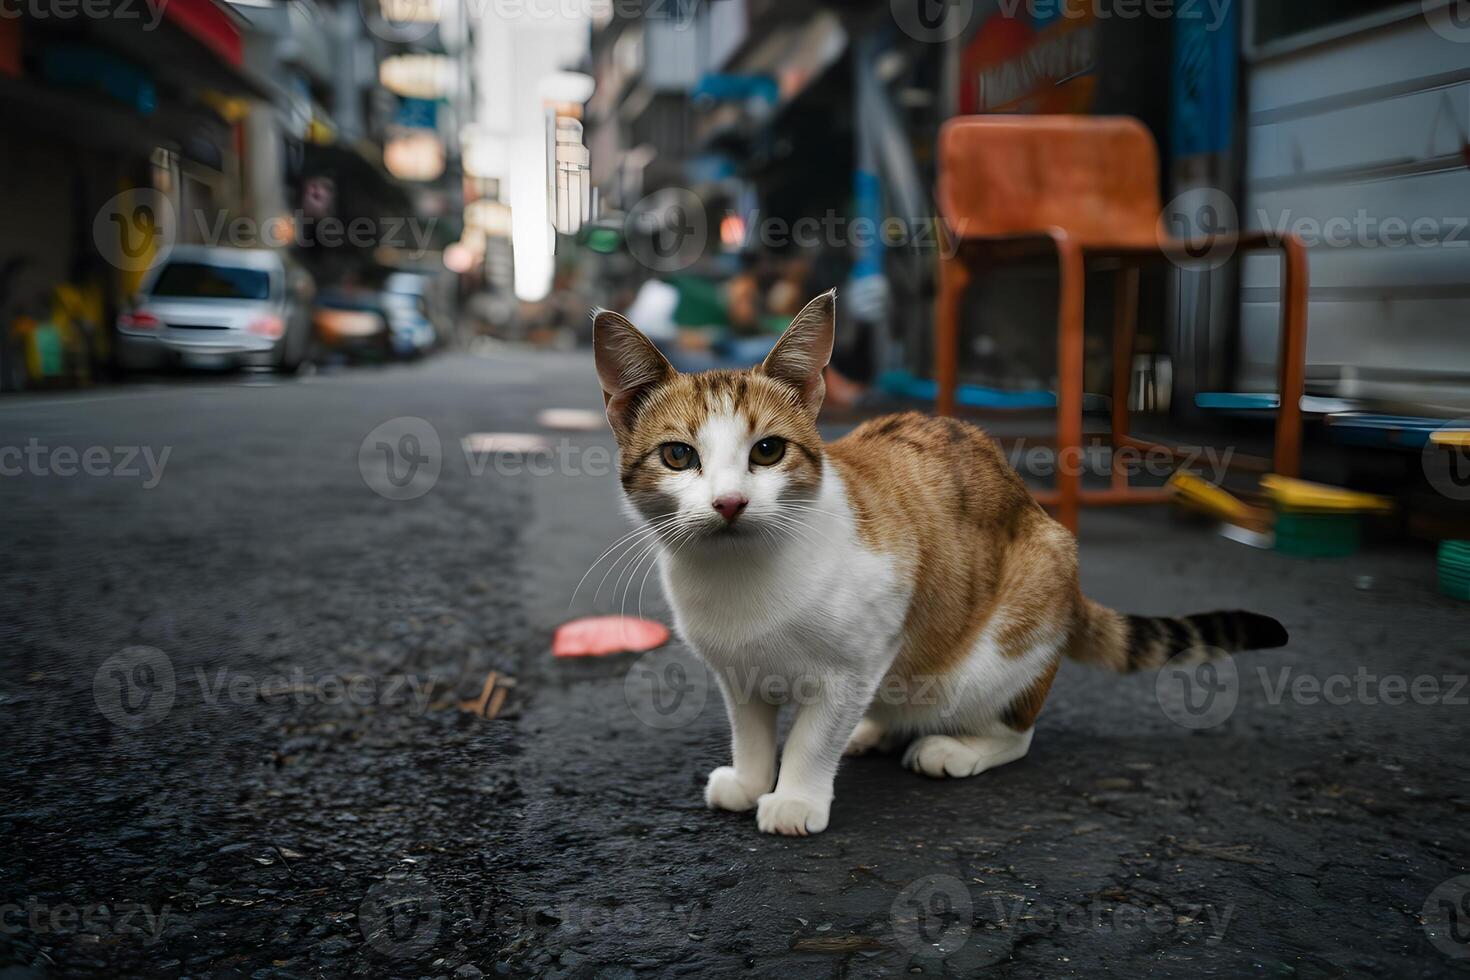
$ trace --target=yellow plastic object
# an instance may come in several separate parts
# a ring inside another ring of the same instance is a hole
[[[1387,498],[1271,474],[1261,480],[1262,487],[1280,509],[1295,511],[1331,511],[1347,513],[1386,512],[1393,510],[1393,502]]]
[[[1271,517],[1269,512],[1250,506],[1223,489],[1191,473],[1179,471],[1169,480],[1168,487],[1173,493],[1174,501],[1182,506],[1210,515],[1231,524],[1257,531],[1264,531],[1270,527]]]
[[[1445,429],[1432,433],[1430,439],[1435,445],[1446,447],[1470,448],[1470,430]]]
[[[235,124],[249,115],[251,107],[250,101],[225,95],[215,90],[206,89],[199,93],[199,98],[213,109],[226,123]]]

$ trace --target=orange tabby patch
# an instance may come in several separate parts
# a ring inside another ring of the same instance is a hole
[[[905,642],[895,668],[900,677],[946,673],[962,663],[988,625],[1002,654],[1017,658],[1039,644],[1067,633],[1072,621],[1075,544],[1068,534],[1045,515],[993,442],[980,430],[961,421],[909,413],[870,421],[829,447],[829,454],[843,476],[863,534],[873,548],[898,556],[912,570],[915,597],[904,630]]]

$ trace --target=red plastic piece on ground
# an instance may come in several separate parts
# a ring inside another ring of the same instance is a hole
[[[624,652],[643,652],[661,646],[669,640],[670,632],[666,626],[649,620],[623,616],[599,616],[573,620],[558,627],[553,638],[552,653],[557,657],[601,656]]]

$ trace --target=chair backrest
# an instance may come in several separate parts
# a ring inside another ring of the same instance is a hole
[[[958,117],[946,123],[941,132],[938,204],[951,234],[960,239],[1037,233],[1058,226],[1084,246],[1147,245],[1156,241],[1161,212],[1158,151],[1152,134],[1134,118],[1057,115],[989,115]]]

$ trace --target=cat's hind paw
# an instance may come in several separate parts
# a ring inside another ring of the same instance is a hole
[[[757,813],[757,824],[760,831],[788,836],[805,836],[822,832],[827,828],[831,802],[819,803],[805,798],[773,792],[759,797]]]
[[[935,778],[966,778],[1024,757],[1027,753],[1034,733],[1034,729],[1025,732],[998,736],[961,736],[933,735],[917,739],[908,748],[903,759],[903,765],[917,773]]]
[[[747,811],[755,807],[760,797],[770,786],[750,787],[740,781],[733,766],[721,766],[711,771],[706,785],[705,798],[707,806],[711,809],[719,809],[740,812]]]
[[[868,717],[864,717],[848,740],[843,755],[850,757],[861,756],[880,746],[884,738],[885,732],[883,727],[879,723]]]

